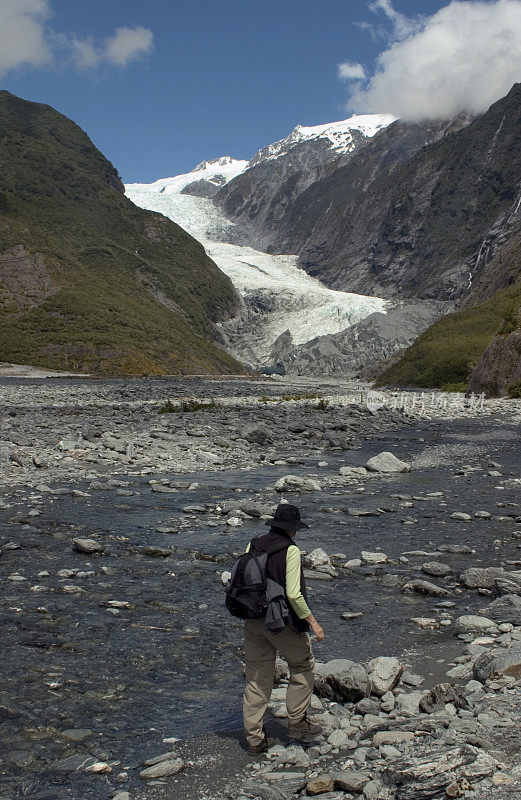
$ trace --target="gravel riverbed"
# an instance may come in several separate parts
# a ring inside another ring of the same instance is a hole
[[[387,392],[373,398],[364,384],[266,379],[107,379],[0,377],[0,572],[2,579],[3,680],[0,689],[0,798],[8,800],[23,796],[46,800],[66,798],[261,798],[275,800],[319,793],[327,800],[354,796],[412,798],[443,796],[448,785],[492,797],[515,797],[518,776],[513,752],[520,720],[519,673],[475,686],[474,662],[484,650],[515,651],[520,644],[521,611],[510,598],[521,598],[520,401],[475,402]],[[242,627],[224,612],[221,576],[283,497],[297,502],[312,527],[301,536],[313,610],[326,631],[326,640],[314,649],[321,664],[348,658],[369,675],[359,697],[330,693],[335,681],[323,666],[313,707],[325,724],[324,739],[313,747],[287,749],[282,693],[276,691],[268,729],[277,744],[268,759],[248,760],[240,731]],[[466,702],[445,694],[435,711],[420,713],[418,703],[432,688],[449,681],[460,687]],[[374,695],[368,664],[381,655],[399,660],[381,667],[396,672],[384,694]],[[377,454],[389,451],[411,467],[409,472],[369,472],[364,465]],[[418,760],[437,762],[447,756],[446,784],[438,786]],[[342,783],[335,773],[364,773]],[[373,740],[380,730],[389,732],[389,741]],[[498,598],[504,605],[484,613]],[[323,785],[310,783],[327,772]],[[390,735],[405,728],[411,736]],[[159,413],[170,400],[170,413]]]

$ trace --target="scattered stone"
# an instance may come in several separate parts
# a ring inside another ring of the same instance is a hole
[[[143,770],[139,773],[139,777],[144,780],[148,780],[158,778],[170,776],[178,774],[184,767],[184,761],[180,758],[177,757],[163,760]]]
[[[398,659],[391,657],[378,657],[369,661],[369,679],[372,693],[381,697],[388,691],[395,687],[403,670],[403,666]]]
[[[324,664],[317,664],[315,668],[315,693],[320,697],[326,697],[341,703],[350,702],[357,702],[370,694],[370,681],[365,667],[361,664],[345,659],[335,659]]]
[[[93,539],[89,538],[74,538],[73,541],[73,549],[78,552],[88,554],[100,553],[103,552],[103,548],[99,542]]]
[[[462,689],[449,683],[441,683],[432,688],[420,701],[419,708],[424,713],[431,714],[435,712],[444,710],[446,704],[450,703],[456,708],[464,709],[468,707],[468,703]]]
[[[505,650],[495,650],[491,652],[482,653],[475,662],[473,668],[473,678],[481,683],[491,680],[500,680],[504,678],[512,678],[515,680],[521,680],[521,647],[515,647]]]
[[[497,626],[494,621],[486,617],[475,615],[462,615],[456,619],[455,624],[457,630],[462,633],[473,632],[480,632],[497,631]]]
[[[275,491],[279,493],[290,492],[313,491],[320,491],[321,487],[319,483],[313,479],[300,477],[293,475],[288,475],[280,478],[275,485]]]
[[[400,460],[390,452],[385,451],[371,458],[370,458],[366,464],[366,469],[373,472],[386,473],[394,473],[407,472],[411,470],[411,465],[408,463]]]
[[[386,554],[378,552],[362,551],[361,554],[362,560],[368,563],[376,564],[385,563],[388,561],[388,557]]]
[[[441,562],[432,561],[422,564],[421,569],[423,573],[436,577],[445,577],[450,574],[452,570],[450,566]]]
[[[469,521],[473,518],[469,514],[462,512],[455,512],[450,515],[451,520],[452,519],[462,521]]]
[[[424,594],[436,597],[445,597],[450,595],[449,591],[430,582],[421,580],[413,580],[406,583],[402,588],[402,592],[407,593],[413,593]]]

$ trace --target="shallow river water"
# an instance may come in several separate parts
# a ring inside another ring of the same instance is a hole
[[[128,770],[130,787],[137,781],[137,767],[143,759],[165,749],[164,737],[190,738],[208,730],[240,728],[240,701],[242,689],[241,625],[224,611],[220,574],[252,537],[266,532],[262,520],[247,520],[241,528],[228,528],[215,513],[187,514],[181,510],[189,504],[216,504],[239,498],[258,497],[274,506],[278,498],[271,488],[277,478],[289,472],[318,477],[337,475],[342,464],[363,465],[369,457],[385,449],[418,465],[412,472],[363,482],[364,493],[356,486],[338,487],[299,496],[297,502],[311,527],[297,538],[302,550],[318,548],[356,558],[362,550],[382,549],[394,562],[405,550],[435,550],[439,545],[468,544],[476,551],[471,555],[437,554],[436,558],[416,557],[355,573],[341,570],[338,580],[308,580],[311,607],[327,633],[323,643],[314,647],[317,660],[345,657],[362,662],[378,655],[401,656],[432,685],[442,677],[453,655],[460,652],[451,628],[425,632],[409,621],[413,617],[436,615],[436,598],[401,594],[399,586],[385,585],[384,574],[422,578],[418,568],[429,559],[449,563],[456,574],[470,565],[490,566],[521,559],[517,534],[521,527],[513,520],[475,520],[467,524],[450,519],[452,511],[488,510],[494,515],[512,514],[519,500],[519,489],[499,484],[519,474],[518,429],[503,418],[490,418],[414,424],[401,430],[360,441],[358,450],[330,452],[326,469],[313,461],[291,468],[282,465],[171,477],[179,482],[177,494],[152,493],[147,478],[127,477],[130,495],[118,495],[114,488],[92,490],[86,485],[74,486],[91,496],[52,496],[44,504],[42,516],[28,520],[22,490],[10,509],[0,511],[0,541],[18,546],[4,548],[0,563],[3,591],[0,608],[3,636],[0,696],[1,798],[106,798],[109,788],[101,778],[71,769],[70,757],[91,755],[113,764],[113,773]],[[449,582],[455,615],[484,607],[489,600]],[[73,536],[99,536],[105,553],[92,556],[77,553],[70,547]],[[378,516],[353,517],[346,508],[387,509]],[[171,549],[174,554],[165,558],[145,554],[147,546]],[[69,729],[90,731],[81,742],[68,742]],[[464,463],[484,468],[470,475],[453,475]],[[348,623],[340,619],[343,611],[362,611],[364,616]],[[501,462],[501,478],[487,475],[489,461]],[[421,497],[405,508],[395,494]],[[59,577],[59,570],[81,570],[85,576]],[[443,497],[424,498],[429,492],[443,491]],[[157,527],[169,527],[177,533],[157,533]],[[26,580],[8,580],[16,572]],[[199,488],[186,488],[195,480]]]

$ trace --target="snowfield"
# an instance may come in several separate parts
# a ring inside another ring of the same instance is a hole
[[[371,138],[398,118],[388,114],[382,115],[374,114],[372,115],[355,115],[346,120],[314,126],[307,126],[297,125],[288,137],[262,148],[252,159],[251,165],[257,164],[267,160],[275,159],[287,153],[295,145],[308,141],[322,139],[329,140],[330,148],[340,154],[350,152],[356,145],[353,135],[353,131],[357,131],[366,137]]]
[[[280,335],[289,330],[295,344],[302,344],[318,336],[342,331],[376,311],[385,311],[389,302],[381,298],[330,290],[297,266],[297,255],[271,255],[249,247],[247,233],[226,218],[210,199],[180,193],[187,185],[201,179],[220,186],[248,169],[249,162],[223,157],[197,166],[192,172],[146,184],[126,184],[126,195],[138,206],[161,213],[173,220],[201,242],[210,256],[224,273],[229,276],[244,301],[243,313],[233,324],[233,334],[229,338],[229,349],[240,359],[246,359],[253,366],[267,366],[270,361],[270,349]],[[359,128],[371,136],[395,118],[378,115],[372,115],[314,128],[300,128],[302,137],[333,136],[334,128],[341,139],[353,129],[353,120],[357,119]],[[225,336],[231,327],[228,323],[222,327]]]

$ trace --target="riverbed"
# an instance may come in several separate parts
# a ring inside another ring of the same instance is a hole
[[[36,468],[30,484],[20,472],[3,486],[0,499],[2,659],[3,675],[0,697],[2,800],[23,796],[44,800],[55,798],[105,798],[118,787],[138,793],[140,763],[165,749],[164,739],[203,742],[217,734],[239,740],[242,681],[241,625],[224,611],[221,575],[251,538],[266,531],[263,517],[241,516],[238,527],[228,525],[226,509],[244,502],[272,512],[282,496],[298,504],[310,528],[297,536],[303,552],[319,547],[335,558],[338,576],[329,581],[317,574],[308,580],[311,607],[327,633],[323,643],[314,647],[317,660],[345,657],[362,662],[379,655],[398,655],[425,678],[425,688],[439,681],[460,649],[449,620],[484,607],[490,598],[463,588],[456,577],[469,566],[521,565],[520,447],[518,418],[508,405],[485,415],[424,418],[376,413],[351,426],[344,439],[304,438],[299,452],[297,433],[285,439],[283,427],[264,444],[250,443],[237,459],[181,471],[162,463],[158,472],[131,459],[87,463],[74,470],[74,449],[64,453],[71,460],[61,472],[55,466]],[[421,565],[440,560],[452,568],[449,577],[434,580],[449,591],[453,609],[437,608],[438,598],[400,592],[404,582],[422,576]],[[411,472],[344,480],[338,470],[345,465],[362,467],[370,457],[387,450],[413,466]],[[280,420],[313,419],[313,429],[332,429],[344,412],[331,407],[313,410],[280,408]],[[224,434],[221,409],[182,414],[183,431],[210,426],[212,441]],[[321,490],[281,495],[273,490],[276,480],[289,473],[317,481]],[[365,551],[386,553],[387,562],[350,569],[340,566]],[[78,766],[88,756],[110,765],[110,772],[95,776]],[[411,618],[443,616],[450,623],[432,630],[419,628]],[[77,552],[73,539],[92,539],[101,545],[98,553]],[[162,388],[160,399],[187,394],[184,384]],[[232,409],[237,425],[253,423],[249,406],[244,413]],[[340,617],[345,611],[363,614],[349,622]],[[469,513],[469,522],[451,518],[453,512]],[[47,436],[53,424],[48,414],[42,428]],[[490,512],[488,519],[473,516],[478,510]],[[81,409],[76,416],[77,429],[82,426]],[[15,450],[30,452],[24,441]],[[24,413],[21,399],[15,415]]]

